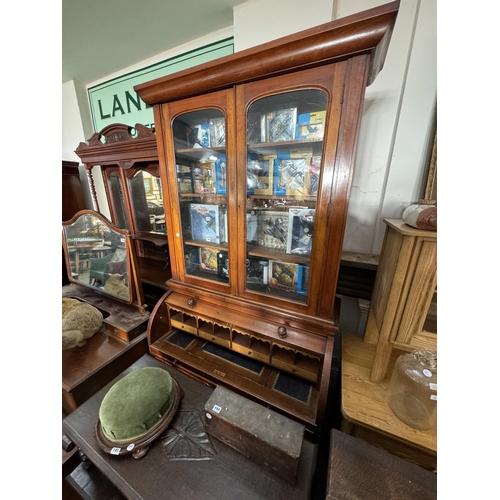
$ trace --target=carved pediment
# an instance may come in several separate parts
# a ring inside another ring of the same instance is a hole
[[[96,132],[89,138],[88,143],[81,142],[75,151],[77,152],[87,148],[98,146],[103,146],[117,142],[130,141],[141,139],[155,137],[155,129],[138,123],[133,127],[125,124],[115,123],[106,127],[99,132]],[[132,134],[134,129],[136,133],[134,137]]]

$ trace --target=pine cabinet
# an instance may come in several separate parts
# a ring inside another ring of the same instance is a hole
[[[376,344],[376,352],[370,374],[370,381],[377,383],[385,379],[393,347],[407,352],[422,348],[437,349],[437,323],[430,321],[430,309],[437,293],[437,231],[420,230],[407,225],[400,219],[384,219],[386,230],[377,273],[364,337],[364,341],[370,344]]]
[[[147,334],[152,355],[212,384],[223,384],[301,422],[314,433],[322,423],[326,409],[334,340],[338,332],[339,304],[335,296],[354,159],[365,89],[381,69],[399,6],[397,2],[338,20],[134,87],[144,102],[153,106],[172,272],[168,291],[154,309]]]

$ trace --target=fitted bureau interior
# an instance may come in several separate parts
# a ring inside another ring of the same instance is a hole
[[[185,331],[219,345],[283,370],[314,383],[317,383],[320,366],[320,357],[301,350],[294,346],[288,346],[283,343],[263,339],[256,333],[243,332],[236,327],[219,325],[214,321],[192,315],[169,307],[170,320],[172,328]]]
[[[162,335],[150,345],[151,353],[159,359],[215,385],[222,383],[229,386],[234,390],[245,394],[275,410],[300,420],[311,430],[315,429],[319,398],[319,386],[324,355],[324,345],[321,343],[317,353],[294,343],[288,343],[286,339],[271,338],[256,331],[249,331],[231,323],[168,304],[168,300],[164,306],[168,321],[168,325]]]

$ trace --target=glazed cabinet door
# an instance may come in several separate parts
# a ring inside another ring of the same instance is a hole
[[[247,84],[236,88],[238,137],[237,154],[238,206],[244,208],[238,212],[239,231],[238,291],[241,296],[253,301],[311,315],[316,313],[321,271],[329,262],[329,254],[325,249],[328,218],[328,206],[330,202],[343,82],[343,70],[334,65]]]
[[[168,207],[172,229],[168,228],[169,244],[173,246],[175,257],[172,270],[173,278],[182,282],[223,293],[231,293],[230,269],[235,267],[233,253],[229,241],[236,232],[234,205],[234,172],[230,165],[234,158],[234,92],[230,90],[176,102],[162,106],[162,117],[165,130],[163,135],[167,164],[161,173],[167,177],[164,182],[168,189]]]

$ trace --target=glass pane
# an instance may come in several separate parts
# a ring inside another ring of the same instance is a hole
[[[313,246],[314,220],[319,185],[323,137],[326,117],[327,97],[323,91],[310,89],[273,95],[254,102],[249,108],[247,118],[247,219],[246,230],[247,258],[246,289],[253,291],[307,303],[310,257]]]
[[[111,172],[108,176],[108,184],[110,192],[113,208],[115,220],[113,221],[115,225],[121,229],[129,229],[129,225],[127,217],[125,208],[123,190],[120,178],[117,172]]]
[[[72,281],[101,291],[128,301],[130,300],[129,279],[129,274],[127,241],[124,235],[117,232],[96,216],[89,214],[79,216],[73,224],[63,226],[63,231],[67,254],[69,259],[71,276]]]
[[[132,206],[137,232],[149,232],[166,234],[166,225],[160,178],[156,177],[144,170],[139,170],[129,182]]]
[[[226,180],[225,117],[221,111],[212,108],[180,115],[174,122],[173,130],[176,153],[176,166],[186,274],[224,283],[228,283],[228,244]]]

